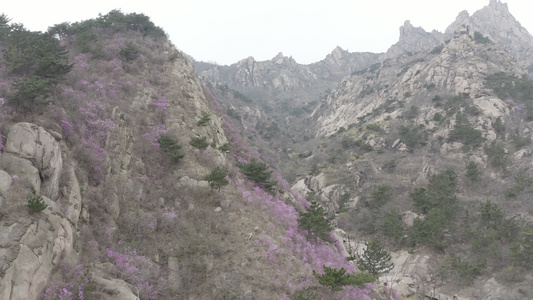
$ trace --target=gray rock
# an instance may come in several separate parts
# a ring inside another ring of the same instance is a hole
[[[12,179],[11,175],[6,172],[2,170],[0,170],[0,195],[4,195],[9,189],[11,185],[12,181]]]
[[[39,170],[27,159],[18,157],[10,153],[5,153],[1,155],[0,164],[0,168],[1,168],[16,177],[16,181],[20,184],[27,187],[32,190],[34,190],[37,194],[41,194],[41,180],[39,174]]]
[[[42,128],[34,124],[22,122],[14,125],[9,131],[4,151],[18,158],[28,160],[34,168],[38,170],[40,184],[39,189],[40,193],[47,196],[52,199],[57,199],[60,174],[62,169],[62,158],[59,144],[52,135]],[[18,174],[11,165],[11,169],[3,168],[12,174]],[[0,166],[3,166],[7,155],[2,155],[2,160]],[[28,178],[28,181],[37,188],[37,184],[33,184],[34,178]],[[23,165],[20,161],[18,164]],[[26,163],[26,170],[28,168]]]
[[[45,287],[51,275],[53,269],[59,262],[60,258],[67,256],[71,253],[73,242],[73,229],[68,220],[62,217],[58,210],[57,204],[46,197],[43,197],[43,201],[50,207],[40,213],[40,219],[36,222],[32,223],[27,230],[17,242],[17,234],[14,229],[7,232],[11,237],[11,241],[15,240],[20,247],[15,253],[8,254],[14,258],[5,270],[5,274],[0,280],[0,299],[20,300],[33,299],[38,299],[42,291]]]

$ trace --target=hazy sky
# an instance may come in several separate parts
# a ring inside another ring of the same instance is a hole
[[[453,22],[460,11],[466,10],[471,14],[489,4],[489,0],[328,0],[169,0],[162,1],[158,0],[102,0],[80,1],[52,0],[20,1],[1,1],[0,10],[17,23],[22,23],[30,30],[45,31],[49,26],[64,22],[74,22],[98,17],[98,13],[106,14],[113,9],[120,9],[125,13],[143,13],[168,33],[172,42],[181,50],[198,60],[227,64],[234,63],[251,55],[258,61],[270,59],[281,52],[286,56],[292,56],[297,62],[306,64],[321,60],[337,46],[352,52],[368,51],[373,52],[384,52],[399,39],[399,27],[408,19],[414,27],[421,27],[428,31],[435,29],[442,32]],[[526,0],[504,0],[513,16],[529,31],[533,33],[533,2]]]

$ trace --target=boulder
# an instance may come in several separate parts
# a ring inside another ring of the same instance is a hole
[[[403,213],[402,219],[403,225],[407,228],[409,228],[413,226],[416,219],[419,218],[418,214],[415,213],[410,211],[407,211]]]
[[[302,179],[298,181],[291,187],[292,190],[302,197],[306,197],[308,193],[312,192],[311,191],[307,186],[305,182],[306,182],[306,179]]]
[[[40,193],[54,200],[58,198],[59,180],[62,168],[62,158],[59,144],[54,137],[43,128],[31,123],[22,122],[14,125],[9,131],[4,151],[5,153],[2,157],[0,165],[9,173],[18,175],[16,166],[13,164],[16,159],[10,158],[9,154],[18,158],[28,160],[30,164],[24,163],[26,170],[30,165],[37,169],[40,183]],[[31,183],[36,178],[29,178]],[[19,159],[18,166],[23,164]],[[3,162],[8,158],[9,162]],[[7,168],[4,164],[8,164]]]
[[[5,194],[9,189],[11,185],[12,181],[12,177],[6,172],[2,170],[0,170],[0,195],[5,195]]]
[[[39,171],[28,159],[21,158],[9,153],[5,153],[1,156],[0,163],[0,168],[13,175],[19,183],[28,188],[35,191],[38,195],[41,193],[41,180],[39,175]]]
[[[20,239],[16,233],[10,234],[11,237],[9,242],[16,242],[19,248],[12,248],[12,253],[8,253],[10,257],[10,262],[5,271],[4,275],[0,279],[0,299],[20,300],[33,299],[38,299],[46,285],[52,273],[53,268],[57,265],[62,257],[69,256],[72,250],[73,242],[73,229],[69,221],[61,216],[55,203],[48,198],[43,196],[43,201],[50,207],[41,212],[38,220],[30,225]],[[12,232],[12,229],[6,232]]]

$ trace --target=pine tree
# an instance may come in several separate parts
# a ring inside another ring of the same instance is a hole
[[[168,153],[173,160],[174,162],[178,162],[180,160],[184,157],[184,155],[181,151],[181,145],[179,145],[178,141],[177,141],[168,135],[161,135],[159,139],[158,140],[159,145],[160,143],[160,148],[163,152]]]
[[[480,173],[479,166],[478,164],[472,161],[470,161],[466,166],[466,175],[470,180],[474,182],[478,181]]]
[[[196,148],[201,150],[205,150],[209,145],[209,144],[206,139],[208,138],[204,136],[205,137],[192,137],[190,143],[190,145]]]
[[[216,189],[220,190],[221,187],[226,185],[229,183],[226,177],[228,173],[228,172],[226,167],[219,167],[217,166],[207,175],[202,178],[207,181],[208,181],[212,189],[216,188]]]
[[[41,212],[42,211],[47,208],[47,206],[40,195],[36,195],[34,191],[32,195],[28,196],[26,205],[31,213]]]
[[[242,173],[250,180],[254,181],[257,185],[270,194],[274,194],[274,187],[277,182],[270,179],[272,171],[267,171],[269,167],[265,163],[257,161],[253,158],[250,162],[246,163],[237,163],[237,166],[240,168]]]
[[[326,216],[325,212],[321,205],[315,201],[312,201],[311,205],[307,211],[299,213],[298,226],[301,229],[307,231],[307,236],[314,239],[317,244],[319,239],[326,241],[330,241],[329,232],[333,230],[334,228],[330,223]]]
[[[361,286],[365,283],[370,283],[375,281],[376,277],[370,274],[364,273],[358,273],[357,275],[347,274],[345,268],[337,269],[323,266],[324,274],[320,274],[313,270],[313,274],[318,280],[321,285],[330,287],[332,292],[340,291],[344,288],[341,287],[348,285]]]
[[[394,267],[394,264],[390,262],[391,258],[390,254],[384,249],[382,244],[378,241],[373,241],[368,244],[367,248],[364,252],[360,257],[357,264],[359,269],[367,272],[373,275],[379,276],[379,275],[387,273]]]

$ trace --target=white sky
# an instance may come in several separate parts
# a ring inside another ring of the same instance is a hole
[[[489,0],[280,0],[142,0],[95,0],[87,1],[45,0],[12,1],[2,1],[0,13],[4,13],[16,23],[23,23],[29,30],[44,31],[50,26],[64,22],[74,22],[94,18],[100,13],[105,14],[114,9],[120,9],[125,13],[142,13],[150,17],[153,22],[165,30],[176,47],[198,60],[213,62],[224,65],[231,64],[250,56],[259,61],[271,59],[280,52],[287,56],[291,56],[299,63],[307,64],[321,60],[337,46],[352,52],[384,52],[399,39],[399,27],[408,19],[414,27],[421,27],[428,31],[435,29],[441,32],[454,21],[460,11],[466,10],[471,14],[489,4]],[[533,2],[528,0],[502,0],[514,16],[528,31],[533,32]]]

